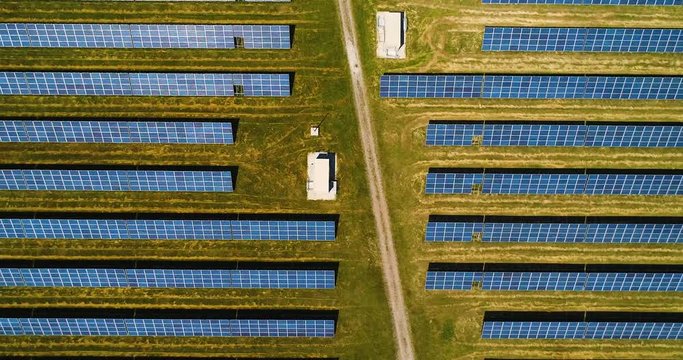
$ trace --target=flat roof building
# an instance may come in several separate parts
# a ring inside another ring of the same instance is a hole
[[[402,59],[406,58],[406,39],[407,21],[404,12],[378,12],[376,21],[377,23],[377,55],[379,58]]]
[[[313,153],[308,153],[308,164],[307,197],[308,200],[335,200],[337,192],[336,169],[336,157],[335,153],[325,152],[317,152]]]

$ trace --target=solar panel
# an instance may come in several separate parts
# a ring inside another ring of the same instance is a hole
[[[555,146],[578,147],[582,146],[591,147],[683,147],[683,125],[599,125],[524,123],[512,123],[508,124],[497,122],[493,123],[471,122],[430,122],[427,127],[426,136],[426,146],[470,146],[474,145],[493,146]]]
[[[613,52],[637,52],[678,53],[683,52],[683,30],[679,29],[589,28],[554,28],[532,27],[485,27],[482,51],[550,51]]]
[[[334,337],[335,320],[269,319],[133,319],[123,318],[119,319],[99,318],[0,318],[0,335],[9,336],[21,335],[26,336],[172,336],[176,337],[185,336],[214,337]]]
[[[456,169],[451,171],[431,171],[427,174],[425,190],[426,194],[471,194],[475,193],[492,194],[567,194],[574,195],[578,194],[597,195],[676,195],[683,194],[683,175],[673,174],[613,174],[545,173],[538,172],[532,173],[508,173],[484,172],[480,170],[468,171],[460,171]]]
[[[435,269],[431,264],[427,273],[425,286],[427,290],[467,290],[478,289],[498,291],[629,291],[647,292],[658,291],[676,292],[683,291],[683,273],[664,270],[650,269],[636,266],[631,269],[614,269],[608,272],[603,269],[595,270],[592,265],[584,266],[581,272],[581,265],[571,265],[569,269],[562,270],[554,268],[556,264],[476,264],[480,271],[472,271],[474,266],[462,267],[470,264],[450,264],[450,269]]]
[[[38,121],[0,120],[0,142],[34,142],[57,143],[142,143],[165,144],[234,144],[232,122],[167,122],[145,121]]]
[[[482,3],[487,4],[539,4],[562,5],[637,5],[641,6],[646,5],[655,6],[653,5],[662,6],[666,6],[683,5],[683,0],[482,0]]]
[[[236,96],[235,89],[239,87],[239,96],[274,97],[283,97],[290,96],[290,74],[204,73],[123,73],[77,72],[0,72],[0,95],[86,95],[109,96]]]
[[[62,170],[54,169],[44,170],[22,169],[0,170],[0,190],[46,190],[69,191],[177,191],[200,192],[233,192],[232,172],[230,170],[224,171],[174,171],[152,170]]]
[[[293,220],[281,221],[259,220],[181,220],[143,219],[133,220],[105,219],[56,219],[26,218],[1,218],[0,223],[0,238],[53,239],[94,239],[117,240],[121,239],[142,240],[284,240],[334,241],[336,236],[336,222],[331,220]]]
[[[558,322],[544,321],[526,322],[485,321],[483,325],[482,338],[489,339],[630,339],[653,340],[674,340],[683,339],[683,323],[616,322]]]
[[[0,268],[0,287],[20,286],[27,287],[121,287],[144,288],[208,288],[275,289],[330,289],[335,287],[335,272],[331,270],[276,270],[254,269],[232,270],[196,269],[133,269],[79,268]]]
[[[676,195],[683,194],[683,175],[653,175],[621,174],[589,174],[586,184],[585,193],[590,195],[597,194],[624,195]]]
[[[668,223],[589,223],[533,222],[534,218],[529,218],[529,222],[473,221],[428,221],[425,238],[427,242],[469,242],[473,241],[494,242],[564,243],[683,243],[683,224]]]
[[[656,99],[660,100],[683,99],[683,77],[639,77],[617,76],[569,76],[547,75],[427,75],[393,74],[382,76],[380,80],[380,97],[387,98],[478,98],[501,99]]]
[[[243,47],[249,49],[290,49],[290,27],[286,25],[186,25],[164,24],[66,24],[24,23],[0,23],[0,47],[45,47],[68,48],[170,48],[203,49],[235,49],[236,38],[240,38]]]

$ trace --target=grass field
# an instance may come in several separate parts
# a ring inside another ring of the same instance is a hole
[[[582,358],[673,359],[683,357],[683,346],[675,342],[655,341],[487,341],[480,339],[483,310],[584,310],[683,311],[683,299],[678,295],[659,293],[484,292],[427,292],[423,289],[428,262],[540,262],[563,263],[683,263],[683,249],[673,245],[589,245],[462,243],[428,245],[423,240],[429,214],[478,215],[679,215],[683,213],[683,199],[678,197],[600,196],[424,196],[425,175],[429,167],[603,168],[683,169],[683,151],[667,149],[469,148],[428,148],[424,146],[426,124],[430,120],[591,120],[614,121],[683,121],[683,104],[679,101],[612,101],[436,99],[378,99],[379,76],[384,73],[478,73],[605,74],[650,74],[683,75],[683,56],[668,54],[630,54],[482,53],[480,49],[484,25],[515,26],[564,26],[683,27],[683,9],[671,7],[593,6],[484,6],[477,0],[356,0],[354,4],[362,41],[367,81],[373,95],[374,115],[405,292],[407,296],[417,354],[420,359],[481,359],[485,357],[524,358]],[[375,60],[375,10],[405,10],[408,17],[408,57],[405,61]]]
[[[0,303],[4,306],[160,307],[167,308],[241,308],[340,309],[340,315],[335,339],[315,339],[127,338],[5,338],[0,345],[0,354],[111,355],[181,355],[270,357],[325,356],[349,359],[391,359],[394,351],[388,311],[381,278],[357,127],[352,104],[335,3],[327,0],[314,0],[280,4],[173,3],[122,3],[67,1],[4,1],[0,3],[1,22],[213,23],[228,24],[244,23],[291,24],[296,26],[292,51],[204,50],[0,49],[1,70],[112,71],[295,72],[293,97],[280,99],[232,98],[54,97],[0,96],[1,117],[214,118],[239,119],[237,145],[223,146],[0,144],[3,164],[107,164],[222,165],[240,166],[234,194],[172,193],[0,192],[0,205],[4,211],[54,211],[210,213],[285,213],[340,214],[338,238],[334,243],[207,241],[52,241],[0,240],[0,258],[11,259],[158,259],[294,261],[340,261],[337,289],[332,291],[223,290],[61,289],[22,289],[0,290]],[[338,152],[340,200],[326,203],[305,201],[305,153],[320,150]],[[318,122],[328,113],[319,138],[308,137],[309,126]]]

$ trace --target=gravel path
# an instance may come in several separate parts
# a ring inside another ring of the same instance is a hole
[[[370,109],[368,103],[368,98],[359,56],[353,16],[350,0],[338,0],[342,26],[345,48],[352,77],[355,108],[360,125],[360,132],[372,202],[372,208],[374,214],[386,290],[390,306],[397,345],[397,360],[415,360],[406,306],[401,286],[397,257],[394,245],[387,202],[384,193],[382,175],[377,152],[377,148]]]

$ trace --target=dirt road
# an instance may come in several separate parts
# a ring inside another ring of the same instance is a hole
[[[376,226],[384,278],[387,295],[390,304],[397,346],[397,360],[415,360],[407,312],[401,285],[398,263],[391,230],[389,213],[386,198],[384,194],[382,175],[377,153],[377,148],[365,84],[358,49],[358,39],[355,32],[354,20],[350,0],[338,0],[342,26],[344,42],[353,82],[353,91],[356,113],[359,120],[361,140],[367,169],[367,174]]]

